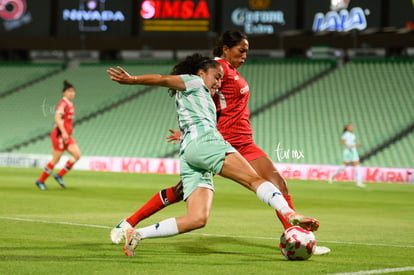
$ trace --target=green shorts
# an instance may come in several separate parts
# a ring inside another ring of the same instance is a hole
[[[226,154],[232,152],[237,152],[230,144],[226,142],[218,131],[214,129],[209,131],[189,142],[183,151],[180,156],[180,176],[184,186],[184,200],[186,200],[191,193],[198,187],[205,187],[214,190],[213,180],[212,178],[214,174],[218,174],[221,172]]]
[[[352,162],[359,161],[359,155],[356,149],[355,148],[353,149],[346,148],[343,152],[343,162]]]

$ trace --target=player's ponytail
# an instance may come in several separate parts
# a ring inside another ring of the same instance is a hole
[[[197,74],[200,69],[206,72],[210,68],[220,66],[220,64],[216,61],[207,56],[204,56],[198,53],[195,53],[195,54],[188,56],[182,61],[174,66],[171,75],[175,75],[188,74],[197,75]],[[174,96],[176,93],[176,91],[172,89],[167,90],[169,91],[170,96]]]
[[[63,83],[63,88],[62,92],[64,92],[68,89],[70,88],[74,88],[74,86],[66,80],[64,80]]]
[[[223,54],[223,46],[228,46],[226,47],[231,48],[237,45],[244,39],[248,39],[246,34],[243,33],[237,30],[226,30],[221,36],[217,42],[215,48],[213,49],[213,53],[214,57],[221,57]]]

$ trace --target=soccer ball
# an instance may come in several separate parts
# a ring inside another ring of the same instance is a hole
[[[315,250],[316,245],[316,241],[315,237],[313,233],[302,228],[298,226],[294,226],[287,229],[283,233],[280,238],[280,250],[283,256],[289,260],[306,260],[310,258],[313,254]]]

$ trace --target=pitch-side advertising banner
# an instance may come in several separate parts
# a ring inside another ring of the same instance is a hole
[[[73,169],[96,171],[142,173],[175,174],[179,174],[179,159],[150,158],[134,158],[112,157],[82,157],[75,165]],[[275,164],[279,172],[287,179],[318,180],[327,180],[330,174],[336,171],[339,166],[325,165],[297,164]],[[414,168],[395,168],[373,167],[361,167],[362,177],[365,182],[401,183],[414,183]],[[16,154],[0,153],[0,166],[13,167],[34,167],[43,168],[50,159],[49,155]],[[354,168],[349,166],[346,170],[337,175],[336,181],[354,181]],[[67,157],[63,157],[56,167],[58,169],[62,167],[67,160]]]

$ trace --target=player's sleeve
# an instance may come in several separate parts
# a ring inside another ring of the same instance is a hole
[[[60,101],[62,102],[59,102],[56,108],[56,113],[63,114],[65,113],[66,103],[64,101]]]
[[[185,91],[181,91],[181,93],[188,94],[198,90],[205,85],[201,77],[194,75],[180,75],[180,76],[184,82],[186,89],[185,87]]]

